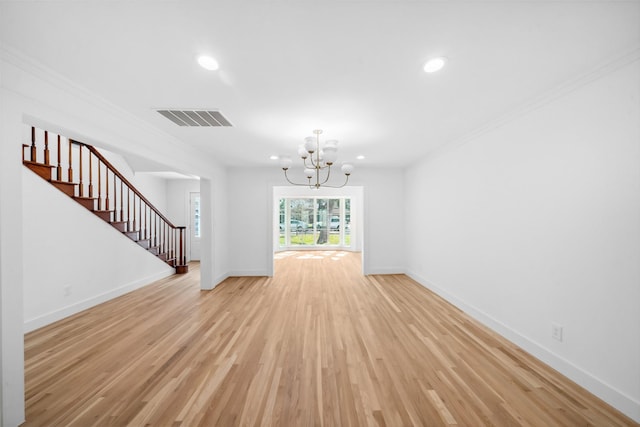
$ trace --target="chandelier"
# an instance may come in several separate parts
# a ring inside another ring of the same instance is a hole
[[[337,159],[337,147],[338,141],[334,140],[327,140],[321,148],[320,146],[320,134],[322,134],[322,130],[314,130],[315,137],[311,136],[305,138],[304,144],[299,147],[298,154],[302,159],[304,167],[304,174],[308,181],[305,183],[292,182],[288,176],[288,170],[292,164],[291,158],[287,157],[282,157],[280,163],[286,179],[290,184],[295,185],[318,189],[321,187],[338,188],[344,187],[348,183],[349,177],[354,168],[352,164],[344,163],[341,168],[342,173],[346,176],[345,182],[338,186],[325,184],[329,181],[331,173],[331,168]]]

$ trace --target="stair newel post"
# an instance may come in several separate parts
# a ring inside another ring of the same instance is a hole
[[[61,156],[61,137],[59,134],[57,137],[57,164],[56,173],[57,179],[58,181],[62,181],[62,177]]]
[[[31,126],[31,136],[30,157],[30,161],[35,162],[37,161],[37,150],[35,142],[36,138],[36,134],[35,127]]]
[[[73,141],[72,139],[68,139],[68,181],[69,183],[73,182],[73,178],[72,159],[72,151]]]
[[[83,149],[82,151],[83,146],[79,144],[79,192],[79,196],[82,197],[84,196],[83,191],[83,166],[82,155]]]
[[[176,228],[179,230],[179,254],[178,263],[176,266],[176,274],[183,274],[188,272],[188,266],[186,262],[186,253],[185,255],[186,247],[186,240],[185,242],[186,235],[185,231],[186,227],[184,226],[180,226]]]
[[[180,234],[180,264],[182,265],[186,265],[186,259],[185,252],[186,246],[184,229],[185,231],[186,227],[182,226],[180,228],[179,226]]]
[[[45,163],[47,166],[50,165],[50,153],[48,143],[48,131],[45,130],[44,133],[45,146],[44,153],[44,159]]]
[[[88,195],[91,199],[93,196],[93,185],[92,178],[93,174],[92,169],[93,171],[92,164],[92,156],[93,158],[91,151],[89,151],[89,178]]]

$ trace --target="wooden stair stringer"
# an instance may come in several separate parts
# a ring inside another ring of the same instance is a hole
[[[188,266],[176,266],[176,258],[169,259],[167,253],[160,253],[160,248],[157,246],[152,246],[150,239],[140,239],[139,236],[140,231],[128,231],[128,222],[124,221],[112,221],[112,213],[115,217],[114,211],[96,209],[96,198],[75,196],[77,183],[55,180],[52,177],[54,166],[27,160],[23,160],[23,165],[57,189],[104,221],[110,224],[122,234],[146,250],[152,255],[158,258],[170,266],[176,269],[176,274],[185,274],[188,270]]]

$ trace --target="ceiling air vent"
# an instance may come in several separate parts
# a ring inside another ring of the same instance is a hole
[[[221,127],[219,126],[229,127],[233,125],[218,111],[194,110],[156,110],[162,115],[176,124],[180,126],[195,127]]]

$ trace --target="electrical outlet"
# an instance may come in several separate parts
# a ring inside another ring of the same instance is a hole
[[[64,288],[64,296],[70,296],[71,294],[71,289],[72,291],[71,285],[66,285]]]
[[[561,342],[563,341],[563,328],[560,324],[552,323],[552,338],[553,338]]]

